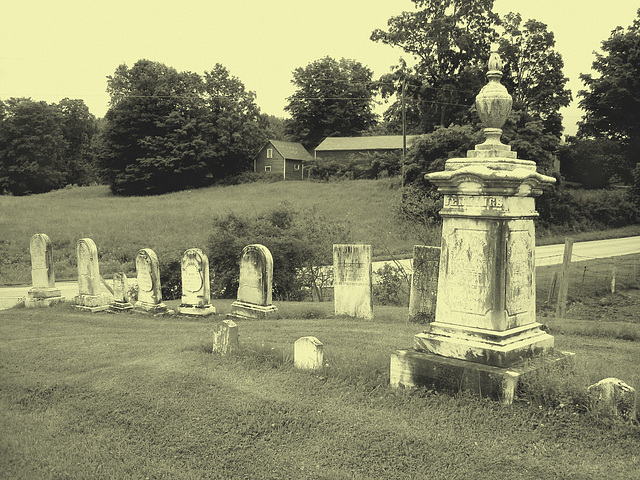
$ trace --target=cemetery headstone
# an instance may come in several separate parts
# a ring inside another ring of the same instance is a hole
[[[239,284],[236,301],[232,303],[232,310],[229,316],[236,318],[265,318],[277,311],[277,307],[272,304],[272,293],[273,261],[271,253],[264,245],[253,244],[245,247],[242,251],[240,261]]]
[[[441,248],[439,247],[415,245],[413,253],[413,270],[409,303],[409,321],[415,323],[429,323],[434,320],[436,307],[439,267]]]
[[[111,300],[109,295],[105,294],[102,287],[102,280],[100,275],[97,248],[94,241],[89,238],[78,239],[76,247],[78,275],[78,295],[74,297],[74,307],[85,311],[94,312],[109,310]]]
[[[49,306],[65,300],[61,295],[61,291],[55,287],[55,279],[52,246],[49,237],[45,234],[34,234],[30,241],[31,268],[32,280],[32,287],[29,291],[25,303],[25,307],[40,307]]]
[[[132,310],[134,306],[130,303],[129,294],[129,289],[128,278],[124,272],[118,272],[113,274],[113,294],[114,300],[111,305],[111,309],[117,311],[123,311]]]
[[[372,245],[349,245],[339,244],[333,246],[334,288],[334,308],[336,316],[343,315],[366,319],[373,319],[372,274]]]
[[[413,350],[399,350],[392,354],[390,380],[392,385],[425,386],[441,381],[443,376],[467,390],[511,401],[514,383],[525,371],[517,369],[529,362],[538,365],[545,361],[565,362],[569,354],[554,352],[554,338],[542,329],[536,319],[535,296],[534,219],[537,215],[534,198],[542,193],[542,188],[555,182],[554,178],[537,173],[535,161],[519,159],[510,146],[501,143],[502,127],[511,110],[512,99],[500,81],[503,63],[495,51],[488,61],[488,81],[476,98],[476,108],[484,125],[485,142],[468,151],[466,157],[447,159],[445,170],[428,174],[424,177],[435,185],[444,196],[442,236],[435,321],[428,324],[423,332],[415,335]]]
[[[138,291],[138,300],[135,305],[135,310],[142,313],[157,315],[174,313],[162,302],[162,296],[159,266],[157,257],[154,251],[150,249],[140,249],[136,257],[136,264]]]
[[[225,320],[215,325],[213,333],[213,346],[212,353],[219,353],[225,355],[235,352],[239,350],[239,336],[237,324],[231,320]]]
[[[323,345],[316,337],[310,336],[298,338],[294,344],[294,364],[296,368],[305,369],[318,369],[322,368],[324,360],[323,351]]]
[[[611,417],[619,417],[625,420],[633,422],[637,420],[636,411],[637,397],[635,389],[624,382],[616,378],[606,378],[588,387],[588,391],[591,403],[592,411],[600,415]]]
[[[178,310],[180,314],[199,316],[205,316],[215,314],[216,310],[210,303],[210,278],[208,257],[199,249],[195,248],[190,248],[185,251],[181,260],[182,288],[182,300]]]

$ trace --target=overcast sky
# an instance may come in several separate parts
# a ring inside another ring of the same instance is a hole
[[[286,98],[293,93],[292,71],[324,56],[355,59],[372,69],[375,77],[382,75],[403,56],[410,60],[401,50],[370,41],[369,36],[375,28],[385,28],[388,18],[414,8],[411,0],[205,0],[197,1],[137,0],[3,0],[0,21],[0,98],[21,97],[57,102],[66,97],[83,99],[93,114],[101,118],[107,110],[106,78],[122,63],[131,66],[141,58],[157,61],[182,71],[186,70],[201,74],[220,62],[249,89],[257,93],[257,102],[263,113],[285,117]],[[523,19],[534,18],[547,24],[556,37],[556,47],[565,61],[564,72],[574,96],[574,106],[563,111],[567,135],[575,133],[575,122],[582,117],[575,100],[577,91],[583,87],[577,75],[589,72],[594,58],[592,53],[617,25],[628,27],[634,20],[638,6],[631,0],[495,0],[495,10],[502,15],[512,10],[521,13]]]

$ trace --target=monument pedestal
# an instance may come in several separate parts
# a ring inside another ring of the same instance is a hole
[[[29,308],[40,307],[47,307],[65,301],[65,298],[61,296],[61,290],[56,288],[39,287],[35,287],[29,290],[28,295],[25,299],[25,307]]]
[[[109,305],[111,310],[120,312],[124,311],[133,310],[134,306],[131,303],[127,302],[115,301]]]
[[[110,300],[107,296],[103,295],[87,295],[83,294],[74,296],[73,307],[84,311],[93,312],[105,311],[110,309]]]
[[[178,310],[179,314],[183,315],[198,316],[207,316],[216,314],[216,310],[214,306],[210,305],[203,305],[201,306],[197,305],[181,304]]]
[[[507,367],[501,367],[435,355],[408,349],[395,351],[391,354],[390,371],[390,384],[394,387],[428,387],[435,386],[453,391],[468,391],[478,395],[485,396],[498,400],[506,404],[511,404],[514,399],[519,382],[543,366],[565,365],[568,369],[572,367],[574,354],[569,352],[555,352],[524,362]]]
[[[135,312],[153,315],[169,315],[175,313],[173,310],[169,310],[164,303],[153,303],[141,301],[137,301],[134,307]]]
[[[253,304],[239,301],[236,301],[231,304],[232,310],[226,317],[241,319],[263,319],[273,315],[279,309],[274,305],[265,305],[267,306]]]

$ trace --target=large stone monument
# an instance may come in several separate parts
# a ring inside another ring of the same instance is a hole
[[[272,303],[273,258],[269,250],[264,245],[254,244],[245,247],[241,253],[239,279],[239,285],[236,301],[232,303],[230,317],[239,318],[265,318],[278,310]]]
[[[29,291],[25,303],[25,307],[40,307],[49,306],[64,301],[60,289],[56,289],[52,247],[49,237],[45,234],[35,234],[31,239],[30,244],[32,287]]]
[[[441,247],[418,245],[414,245],[411,286],[409,304],[409,321],[415,323],[429,323],[434,320],[437,300],[439,265],[441,251]]]
[[[373,319],[372,274],[372,245],[360,245],[338,244],[333,246],[334,290],[334,310],[336,316],[343,315],[366,319]]]
[[[78,279],[78,295],[74,297],[74,307],[85,311],[94,312],[109,310],[111,300],[109,295],[105,294],[102,287],[102,280],[100,275],[97,248],[94,241],[89,238],[78,239],[76,249],[77,257]]]
[[[205,316],[215,314],[216,310],[210,303],[210,278],[208,257],[198,248],[190,248],[185,251],[181,260],[182,286],[182,300],[178,310],[180,314],[199,316]]]
[[[510,113],[512,99],[500,82],[502,63],[497,53],[492,53],[489,62],[488,83],[476,97],[476,107],[483,123],[486,141],[467,153],[466,158],[453,158],[448,160],[444,171],[425,175],[444,196],[443,221],[436,315],[425,331],[415,336],[413,349],[394,352],[391,359],[391,385],[425,385],[445,378],[454,386],[511,401],[518,378],[541,356],[551,358],[555,339],[543,330],[536,320],[535,299],[534,219],[536,215],[534,197],[542,193],[542,187],[556,180],[536,172],[536,162],[519,159],[510,147],[501,143],[502,126]]]
[[[159,266],[157,257],[154,251],[150,249],[140,249],[136,257],[136,266],[138,290],[138,300],[135,304],[135,310],[139,312],[157,315],[172,313],[162,301],[162,297]]]

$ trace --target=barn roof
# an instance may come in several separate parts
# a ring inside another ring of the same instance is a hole
[[[299,160],[308,161],[313,160],[313,158],[301,143],[275,140],[269,140],[268,142],[272,144],[275,149],[286,159],[295,160]]]
[[[339,151],[352,150],[356,151],[369,150],[397,150],[403,148],[403,135],[388,135],[386,136],[341,137],[329,137],[325,139],[316,147],[315,151]],[[417,135],[407,135],[407,145],[420,136]]]

